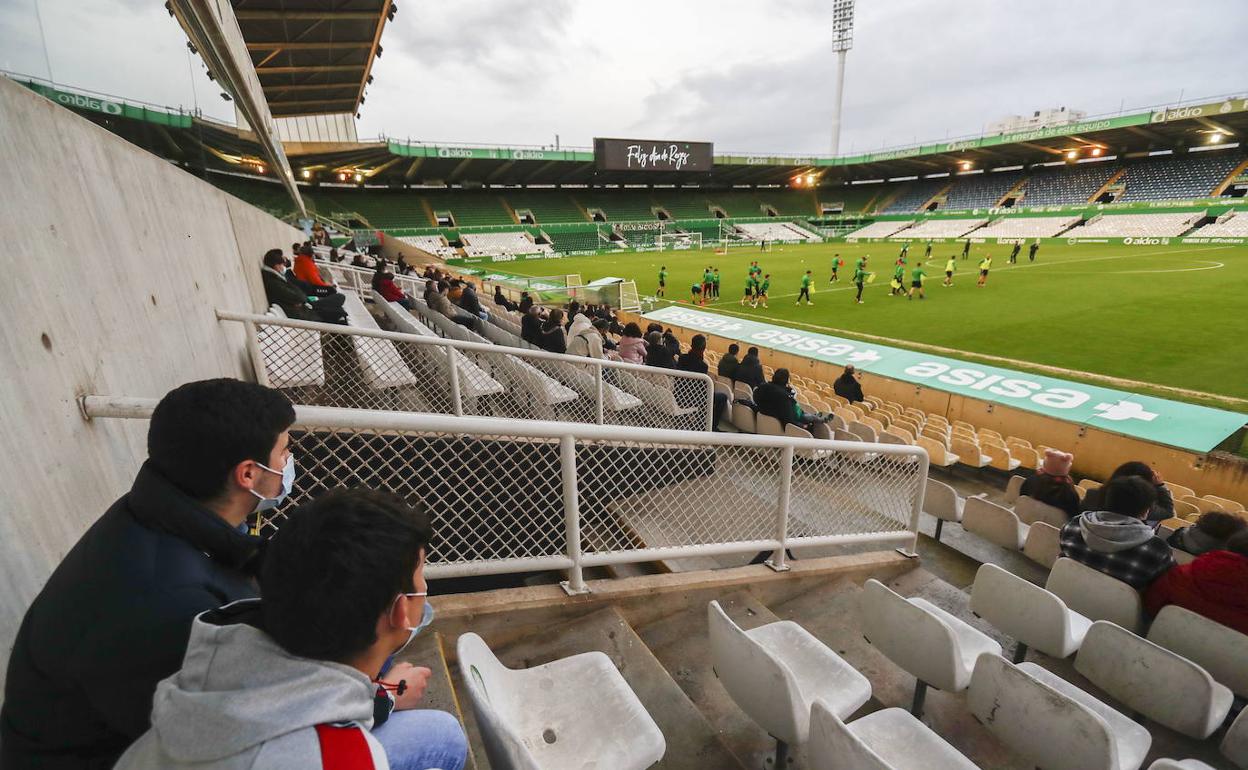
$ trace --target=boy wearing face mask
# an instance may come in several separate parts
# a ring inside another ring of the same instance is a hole
[[[129,490],[92,525],[63,559],[27,612],[14,643],[8,667],[3,709],[0,713],[0,768],[106,769],[148,726],[156,683],[178,670],[195,615],[229,602],[256,596],[255,576],[261,539],[247,532],[247,520],[260,506],[272,507],[289,493],[295,470],[288,431],[296,415],[288,399],[276,390],[227,378],[186,384],[168,393],[155,408],[148,429],[148,455]]]
[[[414,708],[425,689],[430,669],[389,663],[434,618],[423,573],[431,529],[426,515],[391,494],[364,489],[337,489],[294,511],[271,541],[260,576],[262,599],[237,602],[196,617],[182,670],[158,685],[151,729],[123,755],[115,770],[154,768],[209,770],[339,770],[343,768],[407,770],[461,770],[468,750],[459,720],[447,712]],[[374,726],[375,701],[379,699],[396,709],[381,727]]]

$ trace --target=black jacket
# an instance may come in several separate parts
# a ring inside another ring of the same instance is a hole
[[[109,768],[131,742],[148,729],[156,683],[180,669],[194,616],[234,600],[257,596],[253,576],[261,538],[241,533],[191,499],[145,462],[129,492],[110,507],[67,554],[29,608],[17,634],[8,667],[3,710],[0,714],[0,765],[7,770],[53,770]]]
[[[778,419],[782,425],[798,422],[797,407],[796,399],[788,388],[770,382],[766,382],[756,387],[753,393],[753,399],[757,407],[758,412]]]
[[[1062,510],[1072,519],[1080,514],[1080,500],[1073,484],[1064,480],[1060,480],[1042,473],[1038,473],[1024,480],[1019,493]]]
[[[543,323],[539,317],[526,313],[521,319],[521,338],[525,341],[536,346],[541,346],[541,341],[543,328]]]
[[[267,301],[271,304],[278,304],[289,318],[310,321],[320,321],[321,319],[308,305],[307,295],[297,286],[286,279],[269,270],[261,270],[262,279]]]
[[[645,364],[650,366],[673,369],[676,368],[676,361],[670,349],[664,344],[648,346],[645,360]]]
[[[737,369],[739,362],[735,355],[729,353],[724,355],[720,360],[717,367],[717,375],[732,379]]]
[[[482,309],[474,290],[470,287],[465,286],[460,298],[459,305],[462,309],[478,317]]]
[[[852,375],[844,374],[834,381],[833,389],[835,394],[846,399],[851,403],[865,401],[861,385]]]
[[[761,363],[757,356],[752,356],[748,355],[740,361],[732,377],[733,381],[742,382],[750,386],[751,388],[756,387],[764,382],[765,378]]]

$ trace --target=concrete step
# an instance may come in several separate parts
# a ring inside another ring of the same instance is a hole
[[[417,637],[397,659],[400,661],[430,668],[432,672],[424,695],[421,701],[421,708],[440,710],[456,715],[467,732],[468,725],[461,707],[445,652],[443,636],[436,632],[426,632]],[[465,770],[474,770],[478,767],[476,756],[481,758],[483,768],[485,757],[484,752],[470,743],[470,752],[465,764]]]
[[[511,668],[528,668],[587,651],[598,650],[609,656],[663,733],[667,743],[666,756],[653,767],[674,770],[703,770],[710,768],[729,770],[745,770],[720,739],[716,731],[615,607],[608,607],[571,622],[546,628],[495,651],[501,661]],[[484,749],[474,718],[467,718],[470,744],[484,766]],[[454,676],[458,687],[463,687],[457,669]],[[471,712],[471,705],[465,700],[463,704],[466,713]]]

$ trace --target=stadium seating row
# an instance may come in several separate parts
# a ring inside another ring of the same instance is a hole
[[[1243,238],[1248,237],[1248,214],[1238,214],[1234,212],[1227,212],[1214,222],[1200,227],[1189,234],[1194,237],[1234,237]]]
[[[1081,221],[1081,216],[1070,216],[1039,217],[1021,216],[1002,217],[975,231],[974,236],[978,238],[1021,238],[1025,239],[1045,237],[1055,237]]]
[[[1069,232],[1068,235],[1081,238],[1094,237],[1175,237],[1183,234],[1205,215],[1203,211],[1184,213],[1140,214],[1122,215],[1104,215],[1089,221],[1088,223]]]

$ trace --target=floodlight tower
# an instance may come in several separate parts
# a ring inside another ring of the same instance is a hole
[[[833,47],[838,56],[834,110],[832,124],[831,153],[834,157],[839,152],[839,144],[846,59],[847,52],[852,48],[854,19],[855,0],[833,0],[832,7]]]

